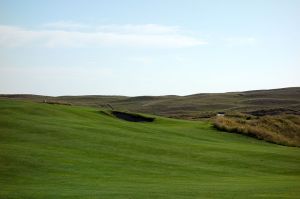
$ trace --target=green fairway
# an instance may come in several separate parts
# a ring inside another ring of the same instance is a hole
[[[101,111],[93,108],[68,106],[6,100],[0,100],[0,198],[97,198],[112,199],[169,198],[173,199],[190,198],[300,198],[300,148],[281,146],[235,134],[226,133],[214,130],[210,123],[178,120],[157,117],[154,122],[140,123],[124,121],[102,113]]]

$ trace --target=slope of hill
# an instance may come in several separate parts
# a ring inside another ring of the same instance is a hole
[[[192,119],[199,119],[214,116],[216,112],[220,111],[231,112],[235,111],[244,112],[254,111],[264,109],[268,109],[281,108],[283,112],[293,110],[300,112],[300,87],[293,88],[288,88],[268,90],[263,90],[240,92],[205,94],[198,94],[186,96],[177,96],[173,95],[165,96],[142,96],[136,97],[114,96],[67,96],[55,97],[31,95],[0,95],[0,98],[24,99],[39,102],[41,102],[46,99],[49,101],[57,101],[70,103],[76,105],[97,107],[106,108],[112,108],[119,110],[125,110],[135,112],[139,112],[164,116],[177,118]]]
[[[276,145],[235,134],[228,134],[217,131],[208,123],[204,122],[186,121],[156,117],[153,122],[141,123],[124,121],[89,107],[78,107],[7,100],[0,100],[0,198],[130,198],[134,199],[143,198],[269,198],[297,198],[300,194],[300,149]]]

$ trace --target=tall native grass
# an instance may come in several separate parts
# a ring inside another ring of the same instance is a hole
[[[300,116],[294,115],[284,115],[268,116],[256,117],[237,115],[239,116],[231,116],[219,117],[215,118],[214,123],[214,127],[220,130],[226,131],[228,132],[237,133],[257,138],[265,141],[282,145],[291,146],[295,146],[300,147]]]

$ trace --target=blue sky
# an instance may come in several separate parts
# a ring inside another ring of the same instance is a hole
[[[109,1],[70,1],[57,0],[47,1],[8,1],[0,0],[0,93],[28,93],[48,95],[83,95],[88,94],[111,95],[163,95],[172,94],[183,95],[206,92],[220,92],[300,86],[300,38],[300,1],[277,0],[221,1],[182,0],[120,1],[113,0]]]

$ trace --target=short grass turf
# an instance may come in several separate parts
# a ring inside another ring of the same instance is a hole
[[[15,101],[0,100],[0,198],[100,198],[109,199],[170,198],[174,199],[189,198],[300,198],[300,149],[272,144],[239,135],[216,131],[209,123],[168,119],[158,117],[153,123],[137,123],[125,121],[104,114],[99,110],[88,108]]]

